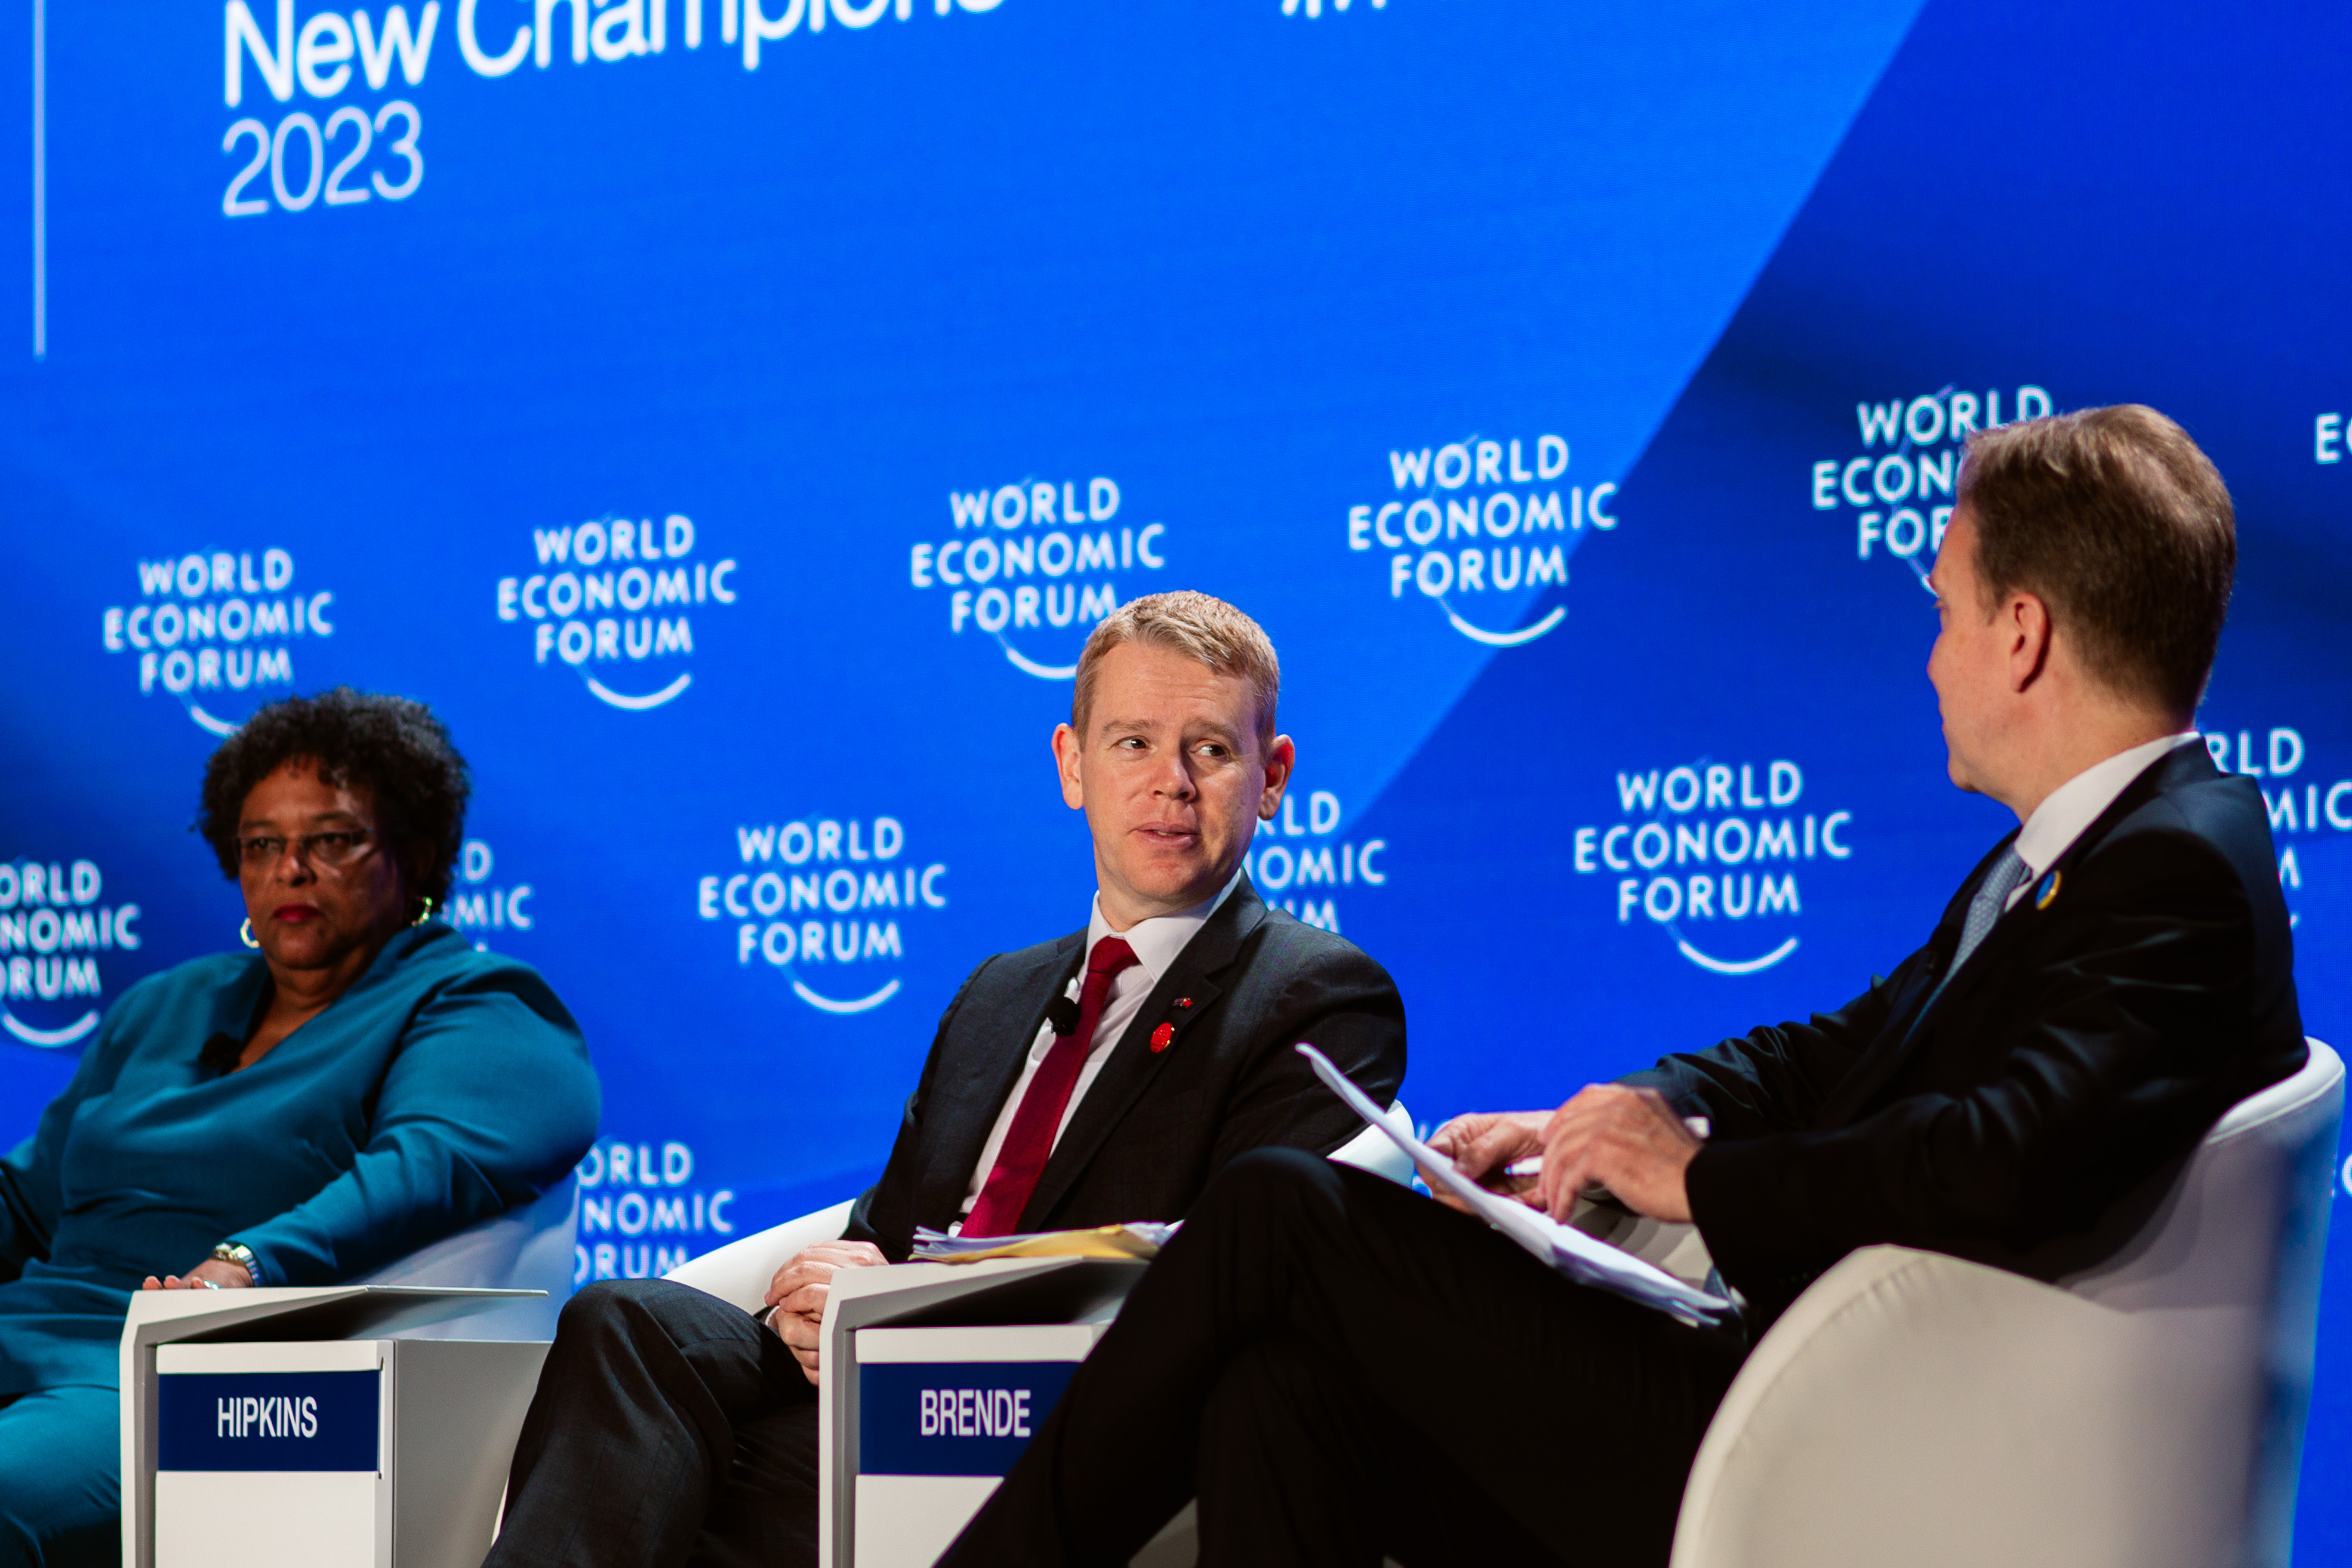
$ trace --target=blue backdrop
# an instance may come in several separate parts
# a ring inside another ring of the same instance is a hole
[[[8,570],[1,578],[0,1137],[27,1131],[105,1005],[141,975],[232,944],[241,908],[188,829],[205,755],[261,701],[342,682],[423,697],[448,719],[479,781],[455,923],[543,968],[585,1023],[607,1089],[605,1136],[587,1164],[581,1274],[639,1274],[855,1190],[876,1173],[940,1006],[980,956],[1078,926],[1091,882],[1085,832],[1053,789],[1046,741],[1087,628],[1137,592],[1197,586],[1250,608],[1282,650],[1298,788],[1251,862],[1267,896],[1360,942],[1396,973],[1412,1013],[1414,1113],[1546,1103],[1655,1054],[1848,997],[1915,945],[2005,817],[1949,789],[1924,662],[1934,622],[1923,588],[1966,431],[2037,412],[2137,399],[2179,416],[2219,462],[2241,505],[2241,587],[2201,725],[2269,797],[2311,1030],[2346,1038],[2352,809],[2347,222],[2328,197],[2352,124],[2344,13],[1933,0],[1651,8],[1484,0],[462,0],[331,12],[308,0],[33,2],[0,46],[6,201],[31,224],[0,265],[26,336],[0,362]],[[2352,1238],[2336,1238],[2300,1531],[2306,1562],[2347,1554]]]

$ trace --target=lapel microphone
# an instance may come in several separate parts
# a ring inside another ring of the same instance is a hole
[[[1068,1036],[1074,1033],[1078,1024],[1080,1014],[1078,1004],[1063,995],[1056,995],[1048,1004],[1045,1010],[1047,1019],[1057,1036]]]

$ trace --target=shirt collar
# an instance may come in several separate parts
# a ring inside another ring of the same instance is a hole
[[[1202,925],[1220,908],[1240,882],[1244,871],[1238,866],[1225,885],[1213,897],[1171,915],[1145,919],[1125,932],[1113,933],[1101,911],[1099,891],[1094,901],[1087,938],[1087,952],[1091,953],[1096,944],[1107,936],[1118,935],[1135,951],[1139,966],[1156,986]]]
[[[2026,820],[2011,847],[2033,877],[2048,869],[2147,768],[2176,748],[2200,739],[2194,730],[2163,737],[2126,749],[2086,768],[2053,791]]]

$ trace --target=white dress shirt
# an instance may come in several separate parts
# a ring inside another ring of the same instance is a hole
[[[2028,868],[2028,875],[2010,893],[2003,910],[2012,907],[2116,798],[2152,764],[2178,747],[2200,740],[2194,730],[2167,737],[2126,749],[2079,773],[2048,795],[2024,822],[2011,848]]]
[[[1242,874],[1239,869],[1214,897],[1172,915],[1143,920],[1124,932],[1113,932],[1101,911],[1099,893],[1095,898],[1086,939],[1087,954],[1106,936],[1118,936],[1128,943],[1139,961],[1115,976],[1085,1060],[1054,1134],[1056,1145],[1116,1044],[1143,1008],[1144,1002],[1197,932],[1234,891]],[[1050,1021],[1042,1025],[1028,1052],[1020,1076],[1000,1113],[968,1181],[961,1213],[969,1215],[993,1168],[1024,1095],[1057,1038]],[[1079,999],[1086,974],[1083,961],[1064,992],[1073,1001]]]

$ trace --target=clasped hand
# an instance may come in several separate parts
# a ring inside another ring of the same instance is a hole
[[[1691,1218],[1684,1176],[1703,1143],[1657,1092],[1612,1084],[1589,1085],[1554,1112],[1468,1113],[1454,1118],[1428,1140],[1432,1148],[1450,1158],[1462,1175],[1565,1221],[1577,1197],[1597,1185],[1635,1213],[1671,1222],[1688,1223]],[[1515,1177],[1507,1174],[1507,1166],[1536,1154],[1543,1157],[1539,1175]],[[1465,1207],[1431,1182],[1437,1199],[1457,1208]]]
[[[793,1257],[774,1276],[764,1300],[770,1309],[767,1322],[802,1365],[804,1375],[813,1385],[820,1380],[821,1323],[833,1276],[839,1269],[886,1265],[888,1260],[877,1248],[868,1243],[839,1240],[814,1245]]]

